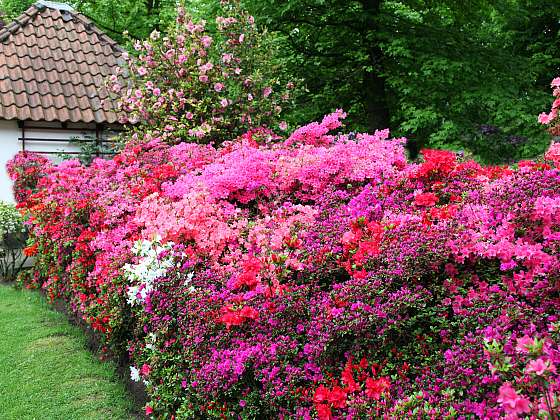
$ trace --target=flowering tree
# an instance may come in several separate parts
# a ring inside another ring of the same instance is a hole
[[[266,66],[268,55],[273,53],[273,45],[266,43],[266,35],[257,30],[253,17],[242,11],[234,0],[233,2],[222,2],[225,16],[217,17],[214,33],[204,21],[196,23],[179,7],[176,24],[164,38],[157,32],[152,33],[149,40],[134,43],[138,56],[125,56],[127,62],[126,69],[111,77],[110,90],[118,96],[117,106],[122,115],[122,122],[133,124],[132,131],[142,136],[160,137],[170,144],[182,141],[219,142],[236,137],[255,127],[267,127],[274,130],[286,130],[287,124],[279,120],[283,105],[288,104],[292,83],[282,84],[278,78],[270,76],[280,71]]]

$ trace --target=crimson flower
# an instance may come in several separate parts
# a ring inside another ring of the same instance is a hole
[[[229,305],[222,307],[222,315],[219,319],[219,322],[224,323],[229,330],[233,325],[237,326],[243,324],[247,319],[256,320],[258,317],[258,311],[253,308],[246,306],[239,310],[235,310]]]
[[[417,194],[414,198],[414,204],[418,206],[422,206],[429,207],[433,206],[437,204],[439,200],[437,196],[433,193],[420,193],[422,194]]]
[[[369,377],[366,380],[366,395],[370,398],[375,400],[379,400],[381,396],[390,386],[389,380],[385,377],[380,378],[375,380]]]
[[[315,406],[317,407],[316,408],[319,420],[332,420],[333,418],[331,409],[329,405],[327,404],[319,404]]]
[[[315,392],[313,399],[313,402],[317,405],[327,403],[331,405],[335,408],[344,408],[346,405],[346,397],[347,393],[339,386],[335,386],[331,389],[326,388],[324,385],[320,385]]]
[[[356,391],[359,389],[359,385],[357,383],[354,379],[353,374],[353,366],[350,360],[346,365],[345,368],[342,373],[342,382],[347,385],[346,386],[345,390],[347,393],[351,393]]]

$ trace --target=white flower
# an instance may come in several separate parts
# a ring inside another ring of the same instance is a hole
[[[137,297],[139,286],[129,286],[127,290],[127,301],[131,306],[135,304],[137,301],[138,300]]]
[[[130,366],[130,374],[131,380],[135,382],[139,382],[140,380],[140,376],[139,371],[136,367],[132,366]]]
[[[191,272],[187,274],[187,278],[185,279],[184,284],[185,286],[189,285],[189,284],[192,280],[194,276],[194,274],[195,273]],[[192,290],[193,289],[195,288],[191,286]]]
[[[125,276],[130,284],[127,289],[128,303],[132,306],[138,303],[144,302],[149,293],[153,291],[156,280],[165,276],[170,268],[175,266],[173,254],[170,252],[174,246],[174,242],[168,242],[163,245],[161,243],[161,237],[157,236],[152,241],[148,240],[140,240],[134,243],[132,250],[135,255],[139,258],[137,264],[125,264],[123,267]],[[164,252],[168,254],[166,257],[160,257]]]

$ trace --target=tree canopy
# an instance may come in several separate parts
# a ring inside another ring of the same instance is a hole
[[[297,106],[285,118],[294,125],[317,119],[339,107],[348,112],[348,126],[354,130],[369,130],[390,127],[394,133],[410,137],[410,150],[426,146],[468,150],[484,161],[501,161],[533,156],[542,151],[549,142],[549,137],[538,125],[534,114],[546,107],[549,96],[548,82],[560,71],[560,8],[554,7],[557,0],[467,0],[459,2],[450,0],[240,0],[244,7],[255,16],[258,25],[268,28],[280,50],[275,56],[271,71],[281,69],[294,80],[301,80],[304,87],[297,98]],[[125,45],[127,39],[145,39],[154,30],[164,31],[173,20],[177,2],[173,0],[100,0],[73,0],[71,4]],[[187,11],[212,23],[220,6],[220,0],[191,0],[184,3]],[[0,8],[7,17],[13,17],[30,5],[30,0],[0,0]]]

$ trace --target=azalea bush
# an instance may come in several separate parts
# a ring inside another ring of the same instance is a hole
[[[145,382],[150,398],[145,412],[156,418],[375,418],[558,417],[560,378],[559,319],[560,170],[553,154],[541,162],[525,161],[511,167],[483,167],[446,151],[424,150],[421,164],[407,163],[401,139],[391,139],[387,130],[369,134],[339,134],[345,113],[340,111],[299,129],[285,139],[255,131],[220,146],[183,143],[169,147],[160,137],[129,145],[112,160],[97,159],[88,168],[75,161],[40,166],[36,155],[18,155],[10,169],[32,237],[27,253],[36,255],[37,263],[24,279],[27,286],[41,288],[52,298],[61,298],[102,336],[107,346],[129,353],[132,379]],[[21,173],[42,173],[33,189]]]
[[[110,78],[109,88],[115,97],[122,122],[134,124],[131,130],[142,138],[147,132],[170,143],[186,140],[205,143],[222,141],[237,137],[252,128],[266,126],[273,129],[287,129],[287,124],[279,119],[283,106],[289,106],[293,84],[282,80],[282,70],[271,66],[269,62],[277,49],[265,32],[260,31],[255,24],[254,18],[240,8],[237,0],[223,1],[221,9],[223,16],[216,17],[216,22],[195,21],[187,15],[183,8],[179,8],[176,23],[165,36],[155,30],[148,40],[134,42],[135,55],[124,54],[126,65]]]
[[[371,133],[343,133],[344,112],[340,110],[283,136],[267,127],[254,128],[221,144],[171,141],[164,131],[140,129],[112,160],[95,159],[89,167],[73,159],[53,166],[35,154],[21,153],[7,166],[31,237],[25,254],[35,256],[37,264],[20,278],[28,288],[40,288],[52,299],[61,299],[99,335],[108,349],[129,355],[131,379],[145,383],[150,399],[145,412],[155,418],[295,418],[300,419],[419,418],[558,418],[560,407],[560,314],[560,152],[555,143],[540,161],[522,161],[510,166],[484,166],[448,151],[423,149],[419,163],[407,162],[403,138],[391,138],[388,129]],[[189,140],[179,119],[172,123]],[[177,111],[169,109],[158,121]]]

